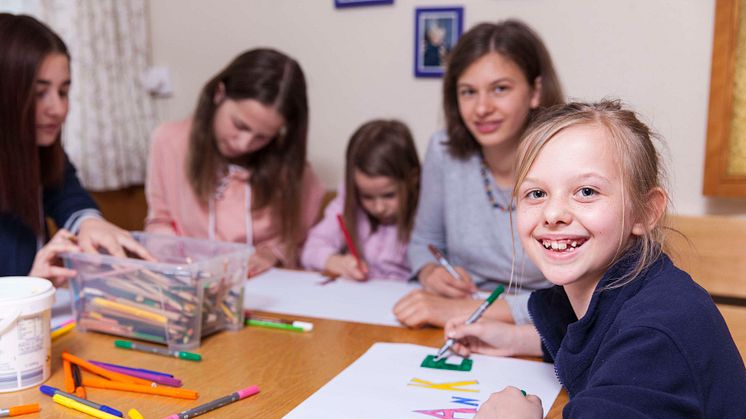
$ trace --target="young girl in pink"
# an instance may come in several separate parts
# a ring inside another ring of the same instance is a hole
[[[308,126],[308,108],[305,77],[298,63],[283,53],[269,49],[256,49],[242,53],[205,85],[199,97],[194,115],[185,120],[163,124],[153,133],[146,190],[149,209],[146,224],[146,231],[242,243],[253,246],[255,251],[249,260],[249,275],[253,276],[275,265],[296,267],[299,250],[308,230],[315,222],[324,192],[324,187],[306,161],[306,146]]]
[[[415,146],[409,129],[400,121],[374,120],[363,125],[352,135],[347,149],[345,182],[340,186],[336,197],[326,208],[323,220],[310,231],[301,256],[301,263],[306,269],[322,270],[356,280],[364,280],[369,278],[405,280],[412,275],[406,257],[406,250],[414,219],[418,196],[420,165]],[[360,261],[347,248],[346,239],[337,215],[341,214],[354,246],[359,252]]]

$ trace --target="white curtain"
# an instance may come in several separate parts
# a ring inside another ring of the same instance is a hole
[[[47,24],[61,36],[70,50],[73,85],[70,94],[70,111],[63,135],[64,148],[77,168],[79,178],[86,188],[92,190],[111,190],[144,183],[150,133],[156,121],[154,100],[141,85],[140,76],[148,65],[150,48],[146,0],[40,0],[26,1],[0,0],[6,10],[33,15]]]

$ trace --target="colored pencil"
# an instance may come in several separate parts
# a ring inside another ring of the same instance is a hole
[[[75,322],[71,322],[73,323],[69,323],[56,327],[51,333],[51,339],[54,340],[70,331],[75,328],[76,324]]]
[[[337,213],[337,219],[339,223],[341,229],[345,238],[346,243],[351,254],[355,258],[357,262],[358,267],[362,272],[362,262],[356,247],[346,226],[342,215]]]

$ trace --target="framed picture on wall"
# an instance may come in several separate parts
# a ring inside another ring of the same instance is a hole
[[[394,0],[334,0],[335,8],[351,7],[372,5],[393,4]]]
[[[446,57],[458,40],[462,33],[463,23],[463,7],[449,7],[447,8],[415,8],[414,71],[416,77],[440,77],[444,74]]]

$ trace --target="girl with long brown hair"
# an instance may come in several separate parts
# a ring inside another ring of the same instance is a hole
[[[411,133],[404,123],[394,120],[372,120],[360,126],[351,137],[346,154],[345,181],[339,188],[336,198],[327,206],[323,220],[312,229],[303,250],[301,261],[305,268],[325,271],[356,280],[375,279],[387,279],[406,280],[412,275],[406,257],[406,248],[413,225],[419,190],[420,163]],[[360,250],[359,260],[351,254],[343,231],[337,218],[341,214],[354,247]]]
[[[471,297],[478,287],[489,289],[502,282],[509,290],[509,295],[493,304],[486,314],[511,323],[525,324],[530,322],[526,309],[528,291],[549,286],[537,268],[523,256],[519,243],[513,238],[509,221],[513,209],[509,198],[514,176],[514,161],[521,137],[532,118],[541,108],[563,102],[563,94],[549,54],[539,36],[524,23],[516,20],[507,20],[496,23],[482,23],[466,32],[448,56],[443,84],[443,106],[447,128],[433,136],[424,159],[420,203],[409,248],[409,261],[424,289],[409,294],[396,304],[394,311],[401,323],[414,327],[430,324],[441,326],[450,318],[471,313],[481,302]],[[458,272],[456,278],[436,262],[427,248],[432,245],[442,250]],[[518,286],[510,288],[514,248],[520,257],[515,271]]]
[[[151,148],[146,191],[149,209],[146,224],[147,231],[242,243],[253,246],[255,250],[249,261],[249,275],[255,275],[275,265],[296,267],[299,248],[316,217],[324,194],[324,188],[306,161],[306,146],[308,126],[308,108],[305,77],[298,63],[283,53],[270,49],[254,49],[240,54],[206,84],[200,93],[194,115],[184,121],[165,123],[154,131]]]
[[[0,139],[0,276],[28,274],[47,278],[57,282],[75,275],[74,271],[61,267],[58,255],[64,251],[96,251],[102,249],[115,256],[124,256],[123,246],[144,258],[151,256],[124,231],[102,219],[94,201],[78,182],[75,170],[62,148],[61,133],[68,111],[68,94],[71,84],[68,49],[60,37],[42,23],[30,16],[0,13]],[[60,230],[46,246],[48,235],[45,217],[52,218]]]

